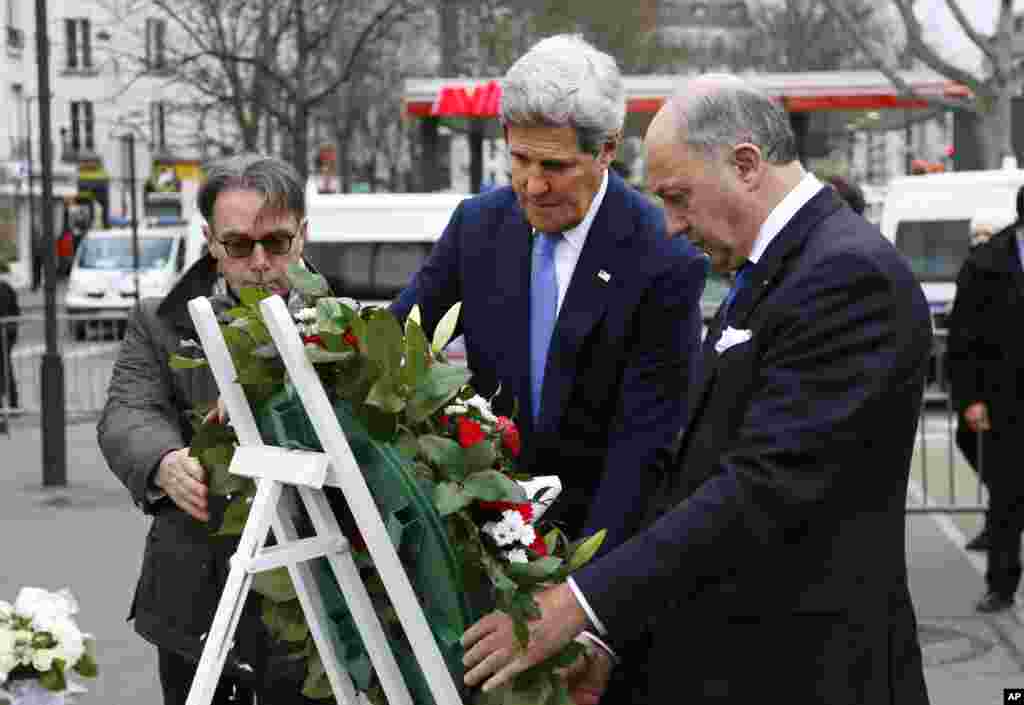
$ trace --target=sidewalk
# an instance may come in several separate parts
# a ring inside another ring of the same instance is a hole
[[[125,619],[139,569],[148,521],[132,504],[127,493],[106,466],[97,446],[93,424],[70,425],[67,432],[68,487],[42,490],[41,431],[37,425],[17,425],[10,436],[0,435],[0,455],[5,459],[0,474],[0,514],[3,518],[0,547],[4,570],[0,571],[0,599],[13,600],[20,586],[29,585],[55,589],[69,585],[80,602],[79,626],[97,636],[100,677],[84,682],[90,693],[78,699],[78,705],[156,705],[161,702],[154,649],[136,635]],[[973,602],[983,591],[983,557],[962,551],[963,538],[953,524],[942,517],[911,515],[906,522],[910,584],[921,627],[920,632],[932,705],[1001,704],[1003,687],[1024,687],[1024,623],[1019,612],[986,617],[973,612]]]

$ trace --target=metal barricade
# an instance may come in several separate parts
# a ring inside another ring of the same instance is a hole
[[[941,329],[934,331],[933,353],[929,368],[928,379],[911,469],[911,490],[908,494],[907,513],[982,513],[987,510],[988,496],[983,483],[979,480],[984,466],[984,434],[976,434],[977,450],[977,467],[973,468],[956,444],[957,414],[953,407],[946,359],[948,332]]]
[[[122,336],[126,328],[128,314],[109,314],[94,316],[61,314],[57,319],[57,345],[63,361],[65,388],[65,416],[70,421],[78,421],[96,417],[103,408],[112,371]],[[0,363],[6,364],[6,373],[0,376],[0,421],[6,423],[13,419],[30,418],[41,414],[42,382],[41,375],[43,355],[46,351],[45,318],[41,313],[14,317],[0,317]]]

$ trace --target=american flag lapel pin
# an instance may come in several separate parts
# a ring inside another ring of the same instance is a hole
[[[603,282],[607,284],[611,280],[611,276],[606,270],[600,269],[596,276]]]

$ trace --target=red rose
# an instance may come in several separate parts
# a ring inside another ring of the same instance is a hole
[[[438,417],[438,423],[442,426],[447,426],[450,422],[448,415],[443,414]]]
[[[532,504],[528,502],[524,503],[520,503],[505,501],[490,501],[478,500],[478,506],[482,509],[499,513],[509,510],[517,511],[525,522],[530,523],[533,518]]]
[[[536,537],[533,543],[529,547],[529,549],[539,556],[547,556],[548,552],[546,544],[543,537],[541,536],[539,532],[536,532]]]
[[[322,348],[326,348],[326,346],[322,339],[320,335],[312,335],[308,336],[303,336],[303,344],[314,344]]]
[[[471,419],[464,417],[460,417],[457,421],[457,431],[459,444],[464,448],[468,448],[485,439],[485,435],[479,423]]]
[[[496,423],[496,427],[500,432],[503,446],[511,453],[513,457],[518,457],[521,449],[521,441],[518,429],[513,421],[507,417],[503,416],[499,416]]]
[[[351,328],[346,328],[342,336],[344,342],[351,347],[357,350],[359,349],[359,342],[356,336],[352,333]]]

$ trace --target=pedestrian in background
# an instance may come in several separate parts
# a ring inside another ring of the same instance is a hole
[[[853,211],[859,215],[863,215],[866,208],[866,200],[862,190],[858,185],[839,176],[833,176],[826,179],[826,183],[830,184]]]
[[[13,369],[12,351],[18,337],[18,321],[6,320],[0,328],[0,401],[0,405],[12,409],[19,408],[18,391]],[[4,277],[0,277],[0,319],[21,316],[17,293],[10,283]],[[7,274],[10,270],[8,261],[0,255],[0,274]],[[0,432],[7,432],[7,415],[0,416]]]
[[[953,408],[957,409],[959,425],[966,428],[962,446],[958,437],[960,448],[976,448],[981,434],[982,470],[989,493],[989,506],[981,545],[987,545],[986,592],[975,606],[981,612],[994,612],[1012,607],[1022,574],[1021,533],[1024,528],[1024,476],[1019,467],[1018,438],[1024,428],[1024,339],[1019,330],[1024,314],[1024,186],[1017,192],[1017,221],[994,235],[989,241],[972,248],[957,277],[957,289],[949,322],[948,362],[951,370]]]

